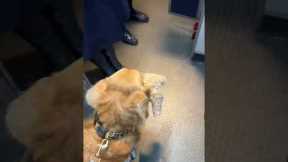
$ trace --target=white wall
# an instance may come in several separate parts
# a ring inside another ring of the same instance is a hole
[[[198,37],[196,41],[195,49],[195,53],[201,54],[205,54],[205,15],[202,20],[202,21]]]

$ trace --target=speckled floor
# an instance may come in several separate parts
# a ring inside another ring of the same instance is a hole
[[[136,35],[139,40],[139,45],[135,47],[120,43],[116,45],[116,49],[119,59],[126,67],[138,69],[145,72],[151,72],[165,75],[168,79],[168,83],[163,91],[166,98],[161,117],[155,118],[151,117],[148,119],[142,140],[143,150],[139,160],[142,162],[204,162],[204,69],[204,64],[195,64],[191,62],[192,45],[191,36],[192,21],[175,16],[171,16],[168,12],[169,0],[146,0],[144,1],[135,1],[135,7],[149,15],[151,19],[149,23],[145,24],[129,24],[129,29]]]

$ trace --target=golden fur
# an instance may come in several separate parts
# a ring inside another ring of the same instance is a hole
[[[110,130],[119,131],[128,130],[129,134],[121,140],[112,140],[108,149],[102,152],[100,156],[102,162],[122,162],[127,159],[133,147],[139,142],[141,129],[145,120],[148,116],[149,101],[152,89],[156,83],[164,81],[164,77],[159,77],[153,83],[149,80],[150,84],[146,84],[147,80],[147,75],[142,74],[136,70],[124,68],[114,74],[110,77],[100,81],[88,91],[86,97],[87,101],[97,112],[100,120],[106,128]],[[92,123],[86,125],[84,132],[84,162],[88,162],[91,160],[96,160],[95,154],[102,140],[96,133]]]

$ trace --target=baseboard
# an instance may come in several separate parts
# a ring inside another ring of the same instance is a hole
[[[193,53],[195,54],[192,56],[192,61],[199,62],[205,62],[205,55],[197,53]]]

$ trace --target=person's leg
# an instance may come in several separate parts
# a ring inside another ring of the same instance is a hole
[[[121,25],[121,22],[116,14],[111,11],[111,7],[107,6],[109,4],[103,4],[103,2],[99,0],[85,0],[84,7],[85,16],[84,17],[84,50],[83,55],[84,53],[84,59],[92,61],[95,65],[99,67],[106,75],[110,75],[119,70],[122,66],[118,60],[115,54],[112,44],[122,39],[123,29]]]
[[[115,50],[113,46],[111,44],[111,46],[107,48],[104,50],[104,54],[108,59],[111,63],[113,67],[117,72],[119,70],[124,67],[123,66],[119,61],[119,60],[116,56]]]
[[[133,2],[132,1],[134,0],[128,0],[129,5],[130,9],[130,19],[131,21],[144,22],[144,23],[149,22],[149,17],[144,13],[135,9],[133,6]]]
[[[71,50],[65,46],[61,40],[58,36],[54,31],[53,28],[49,22],[42,16],[38,14],[36,15],[32,15],[24,17],[22,22],[19,23],[16,28],[15,32],[17,33],[38,50],[42,52],[48,60],[49,63],[52,64],[52,70],[55,71],[61,70],[69,65],[75,60],[74,56],[71,55]]]
[[[149,21],[149,17],[145,14],[137,10],[133,7],[133,1],[131,0],[124,0],[128,2],[128,8],[130,9],[126,9],[130,12],[129,17],[128,21],[129,20],[131,21],[142,22],[147,22]],[[137,45],[138,43],[138,41],[136,37],[130,32],[128,30],[125,26],[124,24],[123,26],[124,30],[123,37],[122,41],[130,45]]]
[[[116,72],[117,71],[118,71],[113,65],[106,54],[106,52],[109,50],[105,49],[97,49],[94,54],[92,58],[89,59],[90,61],[96,65],[97,65],[97,66],[101,71],[105,73],[105,75],[109,76]]]
[[[119,70],[123,67],[116,56],[116,54],[113,46],[111,45],[113,44],[105,43],[105,46],[104,44],[96,46],[89,46],[89,44],[85,45],[85,49],[84,53],[85,57],[84,58],[85,60],[89,60],[93,63],[103,72],[108,76],[112,75],[114,73]]]

